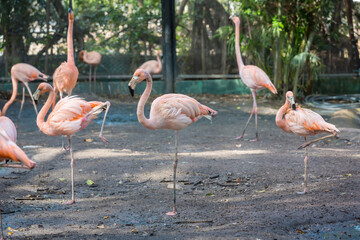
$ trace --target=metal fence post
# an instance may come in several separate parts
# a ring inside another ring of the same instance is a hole
[[[163,68],[162,72],[165,83],[165,92],[168,93],[175,92],[175,83],[176,77],[175,79],[176,69],[176,52],[175,29],[175,0],[161,0],[162,14],[162,34],[163,56]]]

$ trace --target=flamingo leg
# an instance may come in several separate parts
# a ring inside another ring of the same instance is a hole
[[[38,113],[36,105],[31,91],[28,85],[28,83],[26,83],[24,84],[28,91],[30,95],[34,108],[34,109],[36,113],[37,116],[38,114]]]
[[[17,122],[16,123],[16,127],[18,127],[22,111],[25,100],[25,84],[23,84],[23,94],[21,103],[20,110],[18,116]]]
[[[71,141],[71,136],[68,136],[69,145],[71,161],[71,179],[72,193],[72,197],[71,201],[65,202],[65,204],[71,204],[75,203],[74,188],[74,161],[72,148]]]
[[[309,142],[306,142],[299,147],[298,148],[298,149],[302,149],[307,147],[312,144],[318,141],[326,139],[332,137],[337,137],[337,133],[335,131],[335,133],[330,135],[319,138]]]
[[[306,146],[305,151],[304,166],[304,188],[303,192],[296,192],[299,194],[305,194],[307,189],[307,171],[308,155],[308,149]],[[304,137],[305,141],[306,143],[306,137]]]
[[[238,137],[234,139],[238,140],[243,138],[246,130],[251,119],[254,113],[255,113],[256,136],[256,138],[250,141],[258,141],[257,123],[257,115],[258,109],[257,111],[256,96],[256,90],[250,90],[252,91],[253,101],[253,106],[252,111],[248,120],[242,133],[243,134]]]
[[[0,164],[0,167],[16,168],[20,168],[29,169],[29,167],[23,165],[17,164]]]
[[[89,73],[89,90],[91,93],[91,80],[92,82],[91,77],[91,71],[92,67],[93,66],[89,65],[90,68]]]
[[[173,216],[177,214],[176,203],[176,174],[178,159],[177,155],[178,151],[178,130],[175,130],[175,156],[173,166],[173,196],[174,194],[173,203],[173,211],[166,213],[166,215]]]
[[[104,125],[107,115],[109,109],[111,105],[110,102],[106,101],[108,102],[106,102],[103,104],[107,106],[104,116],[102,124],[101,129],[99,136],[102,141],[106,143],[109,143],[107,139],[103,136],[103,129]]]

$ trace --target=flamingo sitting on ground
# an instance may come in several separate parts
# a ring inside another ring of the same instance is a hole
[[[187,127],[203,117],[210,119],[216,116],[217,112],[204,105],[201,104],[194,99],[188,96],[180,94],[166,94],[155,99],[152,104],[150,112],[150,117],[148,120],[144,115],[144,106],[150,95],[152,88],[152,79],[150,74],[144,70],[138,68],[134,74],[128,85],[131,95],[134,96],[134,90],[137,84],[146,79],[147,84],[146,88],[139,101],[137,108],[137,113],[138,121],[145,127],[149,129],[164,129],[175,130],[175,153],[173,173],[173,182],[174,198],[173,211],[166,214],[169,215],[176,215],[177,212],[176,207],[176,171],[178,159],[177,157],[178,135],[178,131]]]
[[[50,92],[47,100],[40,112],[37,118],[37,125],[41,131],[47,135],[52,136],[63,135],[67,136],[69,142],[71,163],[71,173],[72,195],[72,200],[65,203],[70,204],[75,203],[74,190],[74,162],[71,141],[71,136],[75,133],[87,127],[90,122],[98,116],[101,112],[105,111],[105,113],[99,136],[104,142],[108,142],[104,136],[103,138],[103,129],[107,113],[110,107],[110,102],[100,102],[96,101],[88,102],[76,96],[69,96],[60,100],[49,115],[45,123],[45,117],[51,106],[53,101],[54,95],[55,94],[53,88],[48,83],[43,83],[38,86],[37,90],[34,94],[34,99],[38,100],[39,96],[46,92]]]
[[[96,73],[97,67],[100,63],[102,58],[101,54],[95,51],[88,52],[84,50],[82,50],[79,54],[79,59],[89,65],[90,69],[89,76],[89,88],[91,92],[91,69],[93,65],[94,67],[94,84],[96,88]]]
[[[158,50],[157,53],[157,60],[151,60],[147,61],[141,65],[138,69],[142,69],[146,71],[150,74],[152,75],[155,74],[160,74],[162,71],[162,62],[160,58],[160,56],[161,50]]]
[[[242,60],[240,49],[239,41],[240,31],[240,19],[237,17],[229,17],[235,24],[235,46],[237,62],[239,70],[239,74],[241,78],[245,85],[251,89],[253,100],[253,106],[251,114],[246,124],[242,134],[235,139],[241,139],[243,138],[248,125],[254,113],[255,113],[255,118],[256,138],[250,141],[259,141],[257,126],[257,116],[258,110],[256,100],[256,90],[266,88],[268,88],[272,93],[277,94],[277,91],[275,87],[272,83],[270,79],[264,71],[258,67],[253,65],[247,65],[245,66]]]
[[[52,106],[55,106],[57,92],[61,93],[60,94],[60,98],[63,99],[63,93],[66,92],[70,96],[74,87],[76,85],[79,73],[74,61],[73,38],[73,33],[74,15],[72,9],[72,1],[70,0],[69,4],[68,17],[69,22],[67,36],[67,62],[63,62],[55,71],[53,75],[53,82],[55,93],[54,101]]]
[[[10,119],[5,116],[0,116],[0,162],[6,161],[0,165],[0,167],[24,168],[29,169],[33,169],[36,165],[36,163],[30,160],[20,147],[16,146],[17,133],[16,128],[14,124]],[[4,239],[3,233],[1,213],[1,208],[0,210],[0,217],[1,239]],[[22,164],[7,164],[7,161],[10,159],[16,162],[20,162]],[[0,114],[1,115],[1,110]]]
[[[9,107],[14,101],[17,95],[18,89],[18,83],[19,81],[23,83],[23,95],[21,103],[20,110],[18,115],[17,124],[18,124],[22,112],[23,106],[25,99],[25,87],[26,87],[30,95],[36,114],[38,114],[37,108],[33,98],[32,93],[28,85],[28,83],[35,80],[36,79],[41,79],[45,81],[47,81],[48,76],[44,74],[37,69],[31,65],[24,63],[20,63],[13,65],[11,69],[11,77],[13,89],[12,95],[10,99],[4,106],[2,110],[2,115],[5,116],[6,112]]]
[[[304,171],[304,192],[297,192],[300,194],[305,194],[307,186],[307,173],[308,151],[308,146],[313,143],[327,138],[336,136],[339,131],[334,125],[326,122],[319,114],[308,109],[302,108],[295,105],[294,97],[292,92],[288,91],[286,94],[286,99],[285,103],[278,111],[276,115],[276,123],[279,128],[286,132],[290,133],[294,133],[300,136],[303,136],[305,140],[305,143],[298,148],[300,149],[305,148],[305,155],[304,162],[305,166]],[[315,135],[320,133],[331,133],[331,135],[319,138],[306,143],[306,137]]]

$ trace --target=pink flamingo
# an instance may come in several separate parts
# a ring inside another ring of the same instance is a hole
[[[152,88],[152,79],[150,74],[144,70],[138,68],[134,74],[128,85],[131,95],[134,96],[134,90],[137,84],[146,79],[147,84],[146,88],[139,101],[137,108],[137,113],[138,121],[145,127],[149,129],[164,129],[175,130],[175,154],[173,170],[173,184],[174,198],[173,211],[166,214],[169,215],[177,215],[176,204],[176,171],[178,159],[177,157],[178,137],[178,131],[187,127],[203,117],[210,119],[216,116],[217,112],[204,105],[200,104],[198,101],[188,96],[180,94],[166,94],[154,100],[150,111],[150,117],[148,120],[144,114],[144,106],[150,95]]]
[[[65,203],[70,204],[75,203],[74,188],[74,162],[71,141],[71,136],[75,133],[87,127],[90,122],[98,116],[101,112],[106,111],[103,120],[99,136],[104,142],[108,142],[104,136],[103,138],[103,129],[107,113],[110,107],[110,102],[100,102],[96,101],[88,102],[82,99],[83,98],[69,96],[60,100],[49,115],[45,123],[45,117],[51,107],[55,93],[50,84],[43,83],[39,85],[37,90],[34,94],[34,99],[38,100],[39,96],[46,92],[50,92],[47,100],[40,112],[37,118],[37,125],[41,131],[47,135],[52,136],[62,135],[67,136],[69,143],[71,163],[71,173],[72,195],[72,200]]]
[[[256,138],[250,141],[259,141],[258,135],[257,124],[257,116],[258,110],[256,100],[256,90],[266,88],[268,88],[272,93],[277,94],[277,90],[270,80],[270,79],[264,71],[258,67],[253,65],[247,65],[245,66],[242,60],[240,49],[239,41],[240,31],[240,19],[237,17],[229,17],[235,24],[235,46],[237,62],[239,70],[239,74],[241,78],[245,85],[251,89],[253,100],[253,106],[251,114],[246,124],[242,134],[235,139],[241,139],[243,138],[248,125],[254,113],[255,113],[255,118]]]
[[[74,15],[72,9],[72,1],[70,0],[69,4],[68,17],[69,22],[67,36],[67,62],[63,62],[55,71],[53,75],[53,82],[55,93],[55,97],[53,101],[53,106],[55,106],[56,96],[58,91],[60,94],[60,98],[63,99],[63,92],[66,92],[70,96],[74,87],[76,85],[79,73],[74,61],[73,38],[73,33]]]
[[[101,54],[95,51],[88,52],[84,50],[81,50],[79,54],[79,59],[89,65],[90,69],[89,76],[89,88],[91,92],[91,69],[93,65],[94,67],[94,83],[96,88],[96,73],[97,67],[100,63],[102,58]]]
[[[303,136],[305,140],[305,143],[298,148],[299,149],[305,148],[305,155],[304,162],[305,166],[304,171],[304,192],[298,192],[298,194],[305,194],[307,186],[307,173],[308,151],[308,146],[313,143],[327,138],[336,136],[339,131],[333,124],[328,123],[318,114],[308,109],[302,108],[295,105],[294,97],[292,92],[288,91],[286,94],[286,99],[285,103],[278,111],[276,115],[276,123],[279,128],[286,132],[290,133],[294,133],[300,136]],[[313,140],[314,141],[306,142],[306,141],[306,137],[315,135],[321,133],[331,133],[330,135]]]
[[[18,88],[18,83],[19,81],[23,83],[23,95],[17,121],[18,124],[22,111],[24,102],[25,100],[25,87],[26,87],[30,95],[36,114],[38,114],[37,108],[33,98],[32,93],[28,85],[28,83],[35,80],[36,79],[41,79],[45,81],[47,81],[48,76],[44,74],[37,69],[31,65],[24,63],[19,63],[14,65],[13,65],[11,69],[11,77],[13,89],[12,95],[10,99],[4,106],[2,110],[2,115],[5,116],[6,112],[9,107],[14,101],[16,99]]]
[[[160,74],[162,71],[162,62],[160,58],[160,56],[161,50],[158,50],[157,53],[157,60],[151,60],[147,61],[141,65],[138,69],[142,69],[146,71],[150,74],[152,75],[155,74]]]
[[[36,163],[30,160],[20,147],[17,146],[16,141],[17,137],[17,133],[16,128],[14,124],[10,119],[5,116],[0,116],[0,162],[6,161],[0,165],[0,167],[23,168],[29,169],[33,169],[36,165]],[[3,233],[1,213],[1,208],[0,210],[0,221],[1,235],[1,239],[4,239]],[[20,162],[22,164],[7,164],[7,161],[10,159],[16,162]],[[1,115],[1,110],[0,114]]]

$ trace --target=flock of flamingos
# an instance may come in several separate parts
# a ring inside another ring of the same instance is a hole
[[[13,66],[11,70],[11,77],[13,85],[13,92],[9,101],[4,105],[0,119],[0,167],[8,167],[34,169],[36,162],[31,161],[20,147],[16,145],[17,132],[14,123],[4,115],[8,108],[16,98],[18,81],[23,82],[23,96],[18,118],[19,122],[24,101],[25,86],[30,94],[37,116],[36,123],[42,133],[51,136],[67,136],[70,147],[62,147],[70,152],[71,164],[71,172],[72,198],[66,204],[75,204],[74,185],[74,161],[71,140],[71,136],[77,132],[87,127],[89,123],[101,113],[105,112],[99,136],[104,142],[108,142],[103,135],[103,129],[106,117],[110,107],[110,102],[87,101],[76,96],[71,96],[72,91],[76,84],[79,72],[75,64],[72,36],[74,17],[70,0],[70,6],[68,16],[69,23],[67,37],[67,61],[62,63],[55,71],[53,75],[53,86],[47,83],[41,83],[34,94],[32,94],[27,82],[37,79],[47,80],[48,76],[29,64],[19,63]],[[178,131],[187,127],[203,117],[210,119],[218,115],[216,111],[200,103],[193,98],[180,94],[166,94],[155,99],[151,106],[149,119],[145,117],[144,106],[150,95],[152,88],[152,79],[151,74],[161,73],[162,67],[158,53],[158,59],[146,62],[136,70],[128,86],[133,97],[136,85],[145,80],[147,85],[139,101],[137,108],[138,121],[145,127],[149,129],[166,129],[175,130],[175,153],[173,169],[173,210],[166,215],[176,215],[176,182]],[[327,122],[318,114],[308,109],[301,108],[295,104],[293,93],[289,91],[286,95],[285,103],[278,111],[275,119],[277,126],[287,133],[294,133],[305,138],[305,143],[298,148],[305,148],[305,160],[304,189],[300,194],[306,193],[308,146],[317,141],[330,137],[336,136],[339,131],[335,126]],[[240,23],[239,17],[230,17],[235,24],[235,46],[237,62],[241,79],[251,90],[253,98],[253,106],[251,114],[241,135],[235,139],[243,138],[246,128],[255,112],[255,118],[256,138],[250,141],[258,141],[257,118],[256,89],[268,88],[272,93],[277,94],[277,90],[265,72],[256,66],[243,64],[239,45]],[[96,78],[96,67],[101,59],[101,55],[95,52],[89,52],[81,51],[79,58],[90,65],[90,75],[89,79],[91,85],[91,66],[95,66],[94,75],[94,82]],[[49,92],[46,102],[38,114],[35,103],[41,95]],[[329,135],[306,143],[306,137],[325,132],[330,133]],[[56,103],[56,92],[60,92],[60,100]],[[52,106],[52,110],[45,122],[45,117]],[[8,164],[10,160],[18,163]],[[63,97],[63,93],[67,93],[68,97]]]

